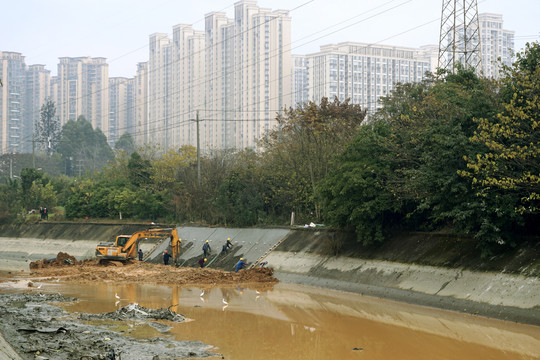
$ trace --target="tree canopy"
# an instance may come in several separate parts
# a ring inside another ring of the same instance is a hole
[[[36,125],[36,140],[39,145],[39,148],[45,151],[50,156],[55,151],[59,141],[61,132],[60,125],[60,121],[56,115],[56,107],[54,102],[52,99],[48,98],[45,103],[41,106],[40,115],[40,120]]]
[[[77,120],[70,120],[63,125],[62,134],[58,147],[58,151],[67,162],[66,167],[68,170],[68,175],[79,175],[86,171],[95,171],[100,169],[113,159],[113,153],[107,141],[106,137],[100,129],[93,129],[91,123],[81,115]]]
[[[517,54],[517,59],[511,68],[506,66],[502,92],[506,98],[502,110],[494,116],[484,117],[479,117],[475,120],[478,126],[470,140],[476,143],[481,144],[486,147],[487,151],[466,157],[468,170],[462,173],[470,177],[475,185],[485,194],[495,196],[503,191],[516,198],[515,210],[521,213],[537,214],[540,210],[540,66],[540,43],[527,44],[524,54]]]

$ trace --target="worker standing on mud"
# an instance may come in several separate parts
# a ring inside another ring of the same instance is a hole
[[[205,259],[211,252],[211,249],[209,244],[209,240],[206,240],[206,241],[202,248],[203,250],[204,255]]]
[[[168,252],[169,251],[165,251],[165,252],[163,256],[164,265],[168,265],[169,260],[171,256]]]
[[[143,253],[141,249],[138,250],[138,255],[139,261],[142,261],[143,259]]]
[[[201,258],[198,262],[201,268],[203,268],[204,267],[206,262],[207,262],[207,258]]]
[[[246,264],[246,263],[243,258],[240,258],[239,262],[236,264],[235,268],[235,272],[238,272],[240,269],[244,269],[243,268]]]

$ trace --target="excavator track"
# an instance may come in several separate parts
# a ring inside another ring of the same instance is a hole
[[[112,260],[106,259],[101,259],[97,262],[101,265],[104,266],[112,266],[121,267],[125,265],[125,263],[121,261]]]

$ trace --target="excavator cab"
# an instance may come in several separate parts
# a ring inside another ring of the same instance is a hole
[[[130,237],[130,236],[125,235],[121,235],[117,237],[116,242],[116,246],[119,247],[124,247],[128,241]]]

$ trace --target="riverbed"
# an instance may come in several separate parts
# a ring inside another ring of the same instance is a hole
[[[180,341],[198,341],[209,345],[208,351],[232,360],[305,359],[368,359],[373,360],[404,359],[419,360],[540,359],[540,327],[390,301],[362,295],[299,285],[279,283],[270,288],[232,286],[226,287],[182,287],[174,285],[132,284],[116,285],[112,283],[90,284],[68,284],[37,279],[30,290],[26,280],[3,282],[0,288],[1,293],[33,292],[47,294],[59,293],[66,297],[75,297],[79,301],[60,303],[61,307],[70,313],[108,313],[133,303],[152,309],[168,308],[185,317],[187,321],[167,324],[171,328],[164,333],[131,325],[132,332],[125,332],[125,336],[140,338],[160,337]]]

